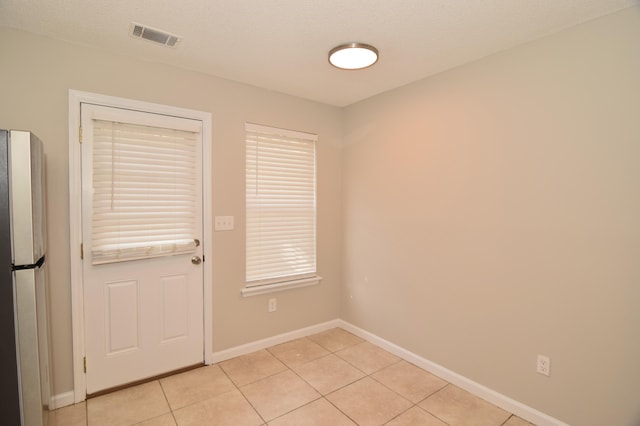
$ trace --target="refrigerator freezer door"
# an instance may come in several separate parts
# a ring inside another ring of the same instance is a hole
[[[30,132],[22,131],[10,131],[9,154],[10,158],[9,167],[11,218],[12,223],[13,265],[33,265],[45,254],[44,181],[44,159],[42,142]]]
[[[46,316],[46,293],[45,272],[44,268],[34,268],[14,271],[14,281],[16,308],[18,352],[20,376],[21,401],[24,426],[42,426],[45,418],[49,395],[48,362],[48,334]]]

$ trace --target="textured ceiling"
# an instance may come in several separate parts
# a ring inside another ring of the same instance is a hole
[[[621,9],[640,4],[638,0],[171,0],[0,0],[0,27],[8,27],[201,72],[337,106],[344,106],[436,73]],[[380,51],[380,61],[371,68],[359,71],[338,70],[328,65],[327,54],[333,46],[352,41],[374,44]],[[128,36],[132,21],[179,35],[183,39],[176,48],[168,48]]]

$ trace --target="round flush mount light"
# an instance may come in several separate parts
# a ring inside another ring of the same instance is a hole
[[[341,69],[354,70],[366,68],[376,63],[378,59],[378,50],[374,47],[370,45],[361,43],[347,43],[333,48],[329,53],[329,62],[334,66]]]

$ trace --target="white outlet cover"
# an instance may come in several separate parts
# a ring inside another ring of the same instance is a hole
[[[537,360],[536,371],[540,374],[547,376],[551,375],[550,374],[550,358],[546,356],[542,355],[538,355]]]

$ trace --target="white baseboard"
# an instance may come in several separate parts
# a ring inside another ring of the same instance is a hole
[[[333,320],[327,322],[304,328],[285,333],[256,341],[213,353],[211,357],[212,363],[216,363],[220,362],[279,344],[325,331],[342,325],[340,320]]]
[[[60,394],[56,395],[52,395],[49,402],[49,411],[56,409],[75,404],[74,395],[74,390]]]
[[[484,386],[442,366],[419,356],[378,336],[342,320],[337,320],[337,326],[356,335],[421,368],[503,409],[539,426],[570,426],[563,422]]]
[[[325,331],[337,327],[342,328],[431,373],[503,409],[539,426],[570,426],[565,423],[482,385],[442,366],[417,355],[376,335],[340,319],[330,321],[281,334],[220,351],[211,354],[212,363],[220,362],[289,341]],[[51,410],[74,404],[74,392],[70,391],[51,397],[50,406]]]
[[[256,351],[282,343],[325,331],[340,326],[339,320],[333,320],[327,322],[285,333],[253,342],[217,352],[212,353],[210,358],[212,364],[220,362]],[[49,410],[60,408],[75,404],[74,391],[70,391],[59,395],[51,396],[50,401]]]

